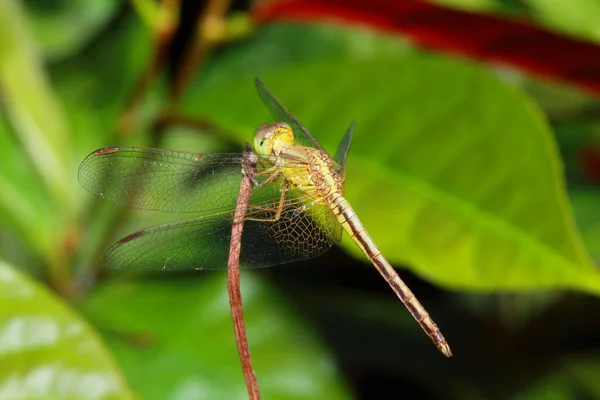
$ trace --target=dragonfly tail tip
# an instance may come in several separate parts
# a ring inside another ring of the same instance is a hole
[[[453,356],[452,352],[448,344],[444,344],[444,345],[439,347],[439,349],[445,356],[449,358]]]

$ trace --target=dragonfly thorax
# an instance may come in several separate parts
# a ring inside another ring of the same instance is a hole
[[[265,124],[261,126],[255,131],[254,142],[254,149],[258,155],[278,155],[283,147],[294,145],[294,134],[292,128],[287,123],[281,122],[276,122],[272,124]]]

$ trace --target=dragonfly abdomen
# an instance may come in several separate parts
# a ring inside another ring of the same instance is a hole
[[[417,299],[413,293],[402,280],[378,248],[364,227],[356,214],[346,199],[340,194],[332,194],[328,199],[329,204],[338,220],[346,231],[355,242],[363,251],[407,308],[413,317],[432,340],[441,352],[449,358],[452,354],[449,345],[439,329],[427,312]]]

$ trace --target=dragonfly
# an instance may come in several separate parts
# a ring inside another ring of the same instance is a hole
[[[424,308],[375,244],[344,195],[346,163],[354,130],[354,122],[348,128],[333,157],[326,151],[306,128],[293,116],[258,77],[255,83],[259,96],[277,122],[260,126],[254,133],[254,150],[256,157],[253,187],[245,217],[241,241],[240,268],[255,268],[272,266],[319,256],[341,239],[343,231],[347,232],[375,267],[440,351],[449,358],[452,354],[449,345],[437,326]],[[78,176],[81,185],[91,193],[111,203],[138,209],[194,214],[190,218],[143,229],[120,239],[107,250],[103,261],[108,267],[143,271],[205,269],[219,270],[226,269],[234,213],[243,172],[242,153],[199,154],[152,148],[119,146],[102,148],[91,153],[80,165]]]

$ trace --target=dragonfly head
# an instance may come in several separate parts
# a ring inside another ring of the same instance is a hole
[[[293,145],[294,143],[294,136],[292,128],[287,123],[281,122],[277,122],[272,124],[264,124],[255,131],[254,142],[254,150],[260,155],[272,155],[273,153],[277,154],[282,146]]]

